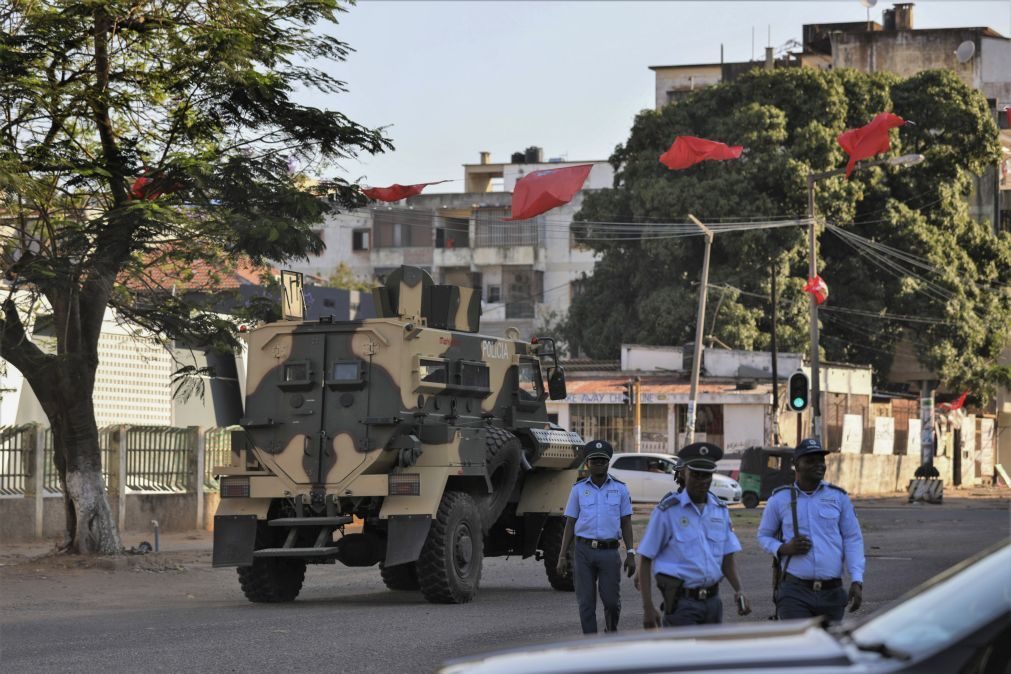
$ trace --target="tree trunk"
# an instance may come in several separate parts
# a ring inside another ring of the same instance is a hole
[[[41,391],[33,386],[49,418],[53,435],[55,461],[64,490],[66,516],[66,551],[79,554],[119,554],[122,548],[115,518],[108,502],[102,471],[101,453],[91,394],[93,387],[84,385],[78,378],[75,386],[63,385],[47,386]],[[57,377],[58,383],[64,377]]]

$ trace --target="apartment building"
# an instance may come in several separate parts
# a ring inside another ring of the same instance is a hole
[[[573,296],[579,292],[581,278],[592,273],[595,257],[592,250],[576,242],[571,230],[572,219],[581,207],[584,192],[613,186],[613,168],[605,161],[545,160],[539,147],[513,154],[508,162],[492,163],[490,153],[482,152],[478,163],[464,165],[464,192],[423,194],[392,204],[384,204],[328,217],[319,232],[327,246],[323,254],[290,268],[326,278],[342,264],[361,280],[382,280],[388,273],[404,264],[421,267],[430,272],[437,283],[462,285],[482,289],[482,332],[501,337],[512,326],[525,338],[565,316]],[[518,180],[533,171],[592,163],[593,167],[582,191],[569,203],[535,218],[514,222],[504,220],[510,216],[512,192]]]

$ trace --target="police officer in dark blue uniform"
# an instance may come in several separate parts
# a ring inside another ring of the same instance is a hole
[[[588,477],[574,484],[564,513],[566,520],[561,546],[561,551],[567,551],[575,534],[572,569],[583,634],[597,633],[596,608],[598,586],[604,609],[605,632],[616,632],[620,613],[620,584],[622,564],[619,553],[619,537],[623,539],[627,553],[624,566],[630,577],[635,570],[635,554],[631,521],[632,508],[629,490],[625,484],[608,474],[609,461],[614,452],[612,447],[606,440],[594,440],[584,445],[584,456],[589,472]],[[557,569],[560,575],[565,573],[565,557],[560,555]]]
[[[643,601],[645,628],[722,622],[723,608],[718,592],[720,581],[725,577],[733,588],[739,615],[751,613],[750,604],[742,592],[733,555],[742,548],[732,528],[727,507],[709,491],[718,460],[722,457],[722,449],[713,443],[691,443],[678,453],[684,464],[685,490],[670,494],[659,503],[653,513],[639,547],[640,569],[640,590]],[[649,579],[653,573],[664,600],[662,620],[653,603]]]
[[[823,616],[840,623],[848,604],[851,612],[857,610],[862,602],[863,577],[865,562],[862,534],[852,503],[845,490],[824,481],[826,452],[817,439],[809,438],[797,445],[794,454],[796,483],[778,488],[769,498],[758,529],[758,541],[763,548],[780,560],[781,577],[777,600],[777,616],[781,619],[796,619]],[[852,583],[848,591],[844,588],[842,578],[845,565]]]

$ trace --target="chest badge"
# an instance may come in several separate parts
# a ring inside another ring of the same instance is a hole
[[[686,527],[690,524],[688,518],[683,516],[680,520],[679,522],[681,526]]]
[[[590,494],[591,493],[587,490],[584,490],[583,495],[585,496],[589,496]]]

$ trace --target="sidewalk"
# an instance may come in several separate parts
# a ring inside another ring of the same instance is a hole
[[[937,505],[916,503],[910,504],[905,493],[852,497],[857,508],[890,508],[907,507],[911,509],[924,507],[931,508],[964,509],[981,507],[981,501],[990,501],[983,507],[994,508],[1011,508],[1011,489],[1004,487],[975,487],[961,488],[945,486],[943,504]],[[213,540],[213,532],[195,529],[190,531],[161,533],[159,539],[159,554],[153,557],[187,559],[207,556],[208,564]],[[58,539],[5,543],[0,550],[0,567],[16,565],[56,556]],[[121,538],[124,548],[128,550],[145,542],[154,547],[154,534],[151,530],[122,532]],[[634,504],[634,517],[645,523],[653,509],[653,504]],[[764,504],[758,509],[749,511],[740,505],[731,506],[732,511],[744,513],[750,512],[759,513]],[[149,555],[127,555],[125,559],[153,558]],[[62,556],[66,560],[83,559],[77,556]]]
[[[159,554],[186,553],[209,554],[212,548],[213,532],[195,529],[190,531],[161,533],[159,537]],[[48,539],[46,540],[6,543],[0,549],[0,566],[11,566],[45,558],[57,556],[57,546],[62,539]],[[154,547],[155,539],[153,531],[132,531],[121,533],[121,542],[126,550],[138,546],[144,541]],[[80,556],[66,555],[66,559],[80,559]],[[131,557],[142,557],[146,555],[136,555]]]

